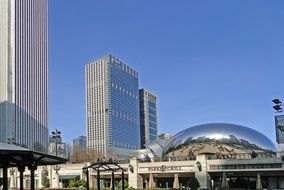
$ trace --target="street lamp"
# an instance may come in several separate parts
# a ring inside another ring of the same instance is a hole
[[[60,131],[56,129],[56,130],[51,132],[52,136],[52,137],[55,141],[55,155],[58,156],[58,152],[57,147],[58,146],[57,143],[57,139],[60,139],[61,137],[61,131]]]
[[[57,140],[61,138],[61,131],[60,131],[56,129],[56,130],[51,132],[52,136],[53,140],[54,138],[55,144],[55,155],[58,156],[58,144]],[[59,176],[58,172],[60,169],[60,165],[56,165],[52,168],[54,169],[56,173],[55,172],[56,176],[56,188],[60,187],[59,186]]]
[[[202,171],[202,166],[200,162],[198,161],[197,160],[196,165],[199,171]]]
[[[275,105],[273,107],[276,112],[282,112],[283,111],[282,108],[282,103],[279,99],[275,98],[277,99],[273,99],[272,101]]]
[[[282,102],[280,100],[276,98],[277,99],[273,99],[272,101],[273,103],[282,105]]]
[[[283,111],[282,106],[282,101],[277,98],[273,99],[272,101],[274,104],[273,108],[276,112],[277,114],[275,116],[275,122],[276,136],[276,140],[278,144],[280,144],[284,143],[284,115],[278,114],[281,113]]]
[[[134,172],[134,168],[130,163],[128,166],[129,171],[132,173]]]

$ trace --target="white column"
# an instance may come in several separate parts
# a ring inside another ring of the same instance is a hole
[[[210,187],[210,177],[208,173],[207,172],[206,155],[197,155],[196,158],[196,162],[199,162],[201,165],[201,170],[200,172],[197,166],[195,166],[195,176],[197,179],[200,185],[200,189],[209,189]]]
[[[130,158],[130,164],[133,168],[133,174],[129,169],[128,174],[129,187],[133,187],[135,189],[143,189],[143,178],[140,174],[139,176],[138,169],[138,162],[136,158],[132,158],[131,160]]]
[[[55,173],[53,187],[51,188],[59,188],[59,173],[57,173],[59,172]]]
[[[10,188],[16,188],[16,187],[15,184],[16,186],[15,181],[15,171],[17,171],[13,168],[10,168],[9,172],[10,170]]]
[[[49,171],[48,174],[49,172],[49,177],[50,187],[53,187],[53,175],[52,171],[53,173],[52,165],[48,166],[49,167]]]
[[[60,170],[60,165],[57,165],[53,166],[53,168],[54,172],[55,170],[54,177],[51,179],[53,179],[52,186],[52,188],[59,188],[60,187],[59,184],[59,175],[58,171]]]

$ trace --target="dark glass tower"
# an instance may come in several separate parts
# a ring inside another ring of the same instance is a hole
[[[157,97],[150,92],[144,89],[140,89],[139,91],[140,111],[140,126],[141,140],[141,144],[142,148],[145,148],[145,144],[155,141],[158,137],[157,115]]]

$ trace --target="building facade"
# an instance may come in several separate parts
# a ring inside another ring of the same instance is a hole
[[[87,128],[87,147],[97,150],[99,154],[103,155],[107,158],[110,148],[135,149],[140,149],[140,134],[139,109],[138,73],[118,59],[111,55],[107,55],[92,62],[85,67],[86,84]]]
[[[47,112],[48,108],[48,20],[48,0],[1,0],[0,5],[0,95],[0,141],[13,143],[34,150],[47,152],[48,142],[48,116]]]
[[[87,140],[86,136],[80,136],[77,138],[73,139],[73,148],[74,150],[77,146],[78,147],[82,150],[86,148],[86,144]]]
[[[156,140],[158,136],[157,116],[157,97],[150,92],[144,89],[140,89],[139,92],[140,115],[140,123],[141,143],[141,147],[145,149],[145,144],[150,143]]]
[[[86,173],[83,174],[82,169],[88,167],[88,172],[89,186],[95,188],[98,186],[98,181],[101,188],[110,188],[113,181],[116,188],[123,177],[128,180],[128,186],[137,189],[154,189],[158,188],[177,189],[198,189],[191,184],[199,184],[199,189],[284,189],[284,152],[277,152],[273,142],[263,134],[253,129],[240,125],[224,123],[208,123],[187,128],[174,135],[172,139],[163,145],[159,143],[155,146],[154,142],[150,148],[138,150],[136,155],[132,155],[122,162],[116,162],[115,164],[108,160],[99,160],[95,163],[66,164],[62,164],[59,171],[52,166],[38,167],[35,180],[37,188],[41,188],[43,170],[48,170],[48,178],[51,179],[51,188],[63,187],[68,188],[70,180],[77,178],[86,179]],[[10,187],[16,188],[19,172],[14,172],[9,171],[10,177],[9,181],[14,181]],[[103,169],[98,171],[98,165],[105,165],[106,170],[116,168],[113,174],[110,172]],[[162,152],[161,156],[154,157],[150,154],[156,154],[159,148]],[[25,182],[27,189],[30,181],[26,174]],[[152,156],[148,159],[141,159],[141,156]],[[117,168],[118,164],[120,169]]]
[[[214,159],[210,158],[205,155],[199,155],[193,160],[174,161],[142,162],[133,157],[128,163],[118,165],[127,171],[123,174],[128,182],[129,187],[136,189],[154,189],[158,188],[177,189],[189,189],[191,179],[195,178],[199,181],[200,189],[284,189],[284,164],[282,160],[283,153],[278,153],[274,156],[251,158],[250,154],[239,154],[235,159]],[[36,188],[43,188],[42,182],[44,170],[48,171],[48,176],[51,188],[68,188],[70,181],[76,178],[81,179],[87,179],[81,169],[92,163],[81,163],[79,164],[61,164],[60,170],[56,172],[53,166],[39,166],[35,174],[35,182]],[[100,188],[111,188],[111,172],[100,172]],[[19,188],[19,173],[17,170],[13,172],[8,171],[10,184],[10,188]],[[97,188],[97,171],[93,169],[89,169],[89,187]],[[118,187],[119,182],[122,178],[121,171],[115,171],[115,187]],[[24,183],[24,188],[30,188],[29,172],[26,169]],[[175,186],[175,181],[178,181],[178,186]]]

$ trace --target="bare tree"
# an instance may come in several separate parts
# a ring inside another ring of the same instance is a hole
[[[77,146],[73,147],[73,151],[70,157],[70,161],[73,163],[91,162],[97,161],[98,160],[102,160],[102,158],[103,158],[101,154],[95,150],[91,149],[92,148],[87,148],[81,149],[79,145],[75,145]]]

